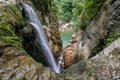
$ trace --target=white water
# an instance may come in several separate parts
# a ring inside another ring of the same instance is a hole
[[[32,7],[26,4],[23,4],[26,12],[27,13],[29,22],[33,25],[37,34],[36,33],[37,42],[38,40],[37,44],[40,45],[42,51],[45,58],[47,62],[49,67],[50,67],[57,73],[61,72],[60,71],[60,66],[56,64],[56,62],[53,56],[49,47],[47,38],[44,32],[41,24],[36,13],[35,12]]]

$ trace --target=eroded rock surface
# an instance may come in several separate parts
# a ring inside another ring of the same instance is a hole
[[[120,78],[120,44],[119,46],[120,42],[120,38],[114,42],[109,46],[99,53],[99,54],[92,58],[85,60],[83,60],[72,66],[66,70],[64,76],[65,74],[65,80],[119,80]]]
[[[31,79],[35,80],[38,79],[37,73],[38,74],[40,74],[42,67],[42,65],[40,65],[38,66],[32,58],[27,55],[25,51],[20,52],[22,51],[20,50],[16,47],[11,46],[10,44],[4,43],[4,42],[0,40],[0,51],[1,49],[0,56],[0,80],[17,80],[25,78],[26,79]]]
[[[78,41],[80,37],[81,31],[78,31],[78,32],[72,35],[72,38],[68,44],[69,45],[65,47],[63,52],[64,62],[64,67],[66,68],[73,64],[75,61],[76,59],[77,61],[76,57],[77,59],[76,54],[76,52],[75,51],[77,47],[76,44],[77,46],[77,41]]]
[[[26,52],[21,45],[22,39],[17,36],[16,37],[17,32],[16,28],[20,28],[21,25],[17,26],[16,25],[21,23],[22,18],[20,14],[17,9],[12,6],[8,6],[0,8],[0,20],[2,20],[0,23],[0,80],[120,80],[120,38],[112,43],[112,44],[99,53],[95,56],[89,59],[82,60],[75,64],[74,64],[63,72],[64,73],[57,74],[50,69],[41,65],[42,64],[38,63],[31,58]],[[115,31],[119,31],[119,18],[117,15],[119,8],[119,4],[119,0],[111,0],[111,3],[107,3],[105,8],[101,14],[105,14],[98,18],[98,22],[94,21],[92,21],[91,26],[87,28],[85,33],[82,37],[78,46],[75,46],[79,49],[78,52],[79,54],[75,55],[77,54],[74,52],[75,47],[70,44],[71,48],[71,49],[68,46],[64,52],[64,54],[66,61],[66,65],[69,66],[73,63],[72,63],[75,57],[76,60],[76,56],[81,59],[81,52],[86,54],[82,56],[82,57],[85,58],[89,56],[89,52],[99,43],[99,39],[103,39],[106,35],[114,33]],[[72,43],[72,40],[71,43],[76,44],[77,39],[76,38],[74,42],[74,39]],[[104,29],[110,33],[104,33]],[[10,13],[9,15],[9,11],[11,12],[16,12],[14,13]],[[101,26],[104,25],[104,28],[99,26]],[[17,14],[17,20],[15,14]],[[54,37],[50,38],[54,40]],[[57,38],[56,36],[55,41]],[[117,4],[118,4],[118,5],[114,5]],[[71,51],[69,52],[70,49]],[[73,51],[74,53],[71,52]],[[70,59],[72,60],[67,60]],[[11,10],[12,7],[12,11]]]
[[[20,49],[19,51],[19,48],[14,47],[9,44],[7,44],[0,40],[0,51],[1,49],[0,54],[0,80],[62,80],[58,77],[57,77],[56,73],[52,70],[46,67],[46,68],[40,63],[38,63],[31,58],[23,49],[22,53]]]
[[[101,47],[98,45],[103,45],[104,41],[104,39],[110,35],[116,33],[114,32],[120,31],[120,25],[119,27],[120,23],[119,18],[120,17],[119,13],[120,9],[119,4],[120,6],[120,1],[118,0],[109,0],[111,1],[106,1],[102,8],[101,7],[101,11],[98,12],[98,14],[91,22],[87,27],[84,34],[82,36],[79,41],[79,42],[77,46],[78,46],[78,49],[76,51],[80,59],[85,59],[89,57],[89,55],[90,57],[92,53],[96,47]]]
[[[43,80],[44,78],[49,80],[54,78],[55,73],[50,69],[43,67],[44,66],[40,63],[38,63],[29,56],[22,46],[23,38],[19,35],[23,35],[26,36],[26,34],[30,34],[29,33],[32,29],[31,30],[31,26],[27,26],[30,27],[26,33],[25,34],[23,30],[23,34],[21,31],[26,25],[19,10],[18,7],[17,7],[14,5],[13,4],[9,5],[5,3],[4,2],[3,6],[0,6],[0,38],[0,80],[37,80],[41,79]],[[52,73],[54,74],[51,74]]]

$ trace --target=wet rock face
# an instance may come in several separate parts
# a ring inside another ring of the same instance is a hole
[[[62,52],[62,41],[60,37],[60,33],[59,32],[57,28],[57,30],[55,29],[50,29],[54,27],[48,28],[51,26],[47,27],[46,26],[42,28],[44,29],[44,30],[48,40],[50,48],[53,54],[57,61],[58,61],[58,59],[60,56]],[[57,31],[58,31],[58,32],[57,33]]]
[[[101,45],[103,44],[103,40],[108,36],[115,33],[115,32],[120,31],[120,25],[119,27],[120,23],[119,18],[120,17],[119,13],[120,9],[119,4],[120,6],[120,1],[118,0],[110,0],[112,1],[107,1],[103,6],[101,9],[101,10],[97,16],[98,17],[95,17],[87,27],[84,34],[82,36],[80,40],[79,39],[78,47],[79,47],[76,51],[80,59],[85,59],[89,57],[89,55],[90,57],[95,48],[96,48],[98,47],[96,46],[101,47],[97,45]]]
[[[43,66],[39,63],[35,62],[26,52],[22,46],[22,43],[23,39],[18,37],[16,34],[18,34],[19,30],[23,28],[25,25],[21,27],[21,23],[23,20],[23,19],[18,9],[13,5],[7,5],[5,2],[5,6],[3,3],[4,6],[0,6],[0,11],[1,15],[0,16],[0,20],[3,20],[0,23],[0,80],[37,80],[41,78],[39,75],[45,74],[46,76],[43,76],[43,78],[46,77],[48,78],[48,80],[53,78],[51,74],[48,74],[51,73],[56,74],[51,70],[49,69],[46,71],[50,72],[47,74],[47,72],[44,72]],[[25,34],[23,29],[23,33],[21,32],[22,36],[23,34],[25,38],[26,36],[26,35],[30,34],[29,31],[30,33],[33,29],[32,30],[31,25],[28,24],[27,27],[28,31],[25,31],[26,32]],[[47,76],[51,76],[49,77],[47,77]],[[45,69],[47,69],[46,67]],[[57,78],[56,80],[58,80]]]
[[[27,23],[27,25],[21,29],[19,30],[17,31],[19,31],[19,35],[21,35],[24,39],[28,41],[29,40],[31,40],[31,42],[36,39],[34,38],[36,37],[35,34],[34,30],[35,31],[33,24],[29,23]]]

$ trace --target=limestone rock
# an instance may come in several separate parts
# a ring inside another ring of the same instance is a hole
[[[13,4],[17,3],[16,2],[15,0],[0,0],[1,3]]]
[[[73,30],[72,27],[72,22],[67,22],[69,23],[61,23],[59,27],[60,32],[66,32],[67,31],[68,32]]]
[[[33,59],[28,56],[25,51],[23,52],[22,52],[16,47],[14,47],[9,44],[7,44],[0,40],[0,51],[1,49],[0,55],[1,53],[0,58],[0,80],[17,80],[25,78],[26,79],[30,79],[37,80],[38,78],[37,74],[39,74],[41,72],[42,66],[43,65],[39,66],[35,63]]]
[[[120,17],[119,13],[120,9],[119,4],[120,6],[120,1],[118,0],[109,0],[108,2],[107,0],[101,9],[100,13],[99,11],[98,14],[91,22],[87,27],[84,33],[80,39],[77,46],[79,47],[76,51],[80,59],[86,59],[90,57],[95,48],[100,47],[99,45],[101,44],[102,45],[105,38],[110,35],[116,33],[114,32],[120,31],[120,25],[119,27],[120,23],[119,18]]]
[[[120,53],[120,38],[114,42],[109,46],[101,52],[96,56],[92,58],[87,60],[83,60],[79,62],[78,63],[73,65],[67,69],[62,73],[58,75],[56,74],[50,69],[42,67],[42,65],[38,64],[32,60],[29,56],[25,55],[25,53],[21,53],[17,48],[13,47],[8,44],[4,43],[5,42],[0,41],[0,50],[3,50],[0,55],[0,79],[3,80],[13,80],[26,79],[39,80],[37,79],[46,80],[86,80],[119,80],[120,76]]]
[[[80,36],[79,36],[81,33],[81,31],[76,32],[78,33],[73,34],[72,39],[73,40],[69,40],[71,41],[67,44],[69,45],[65,47],[63,52],[64,62],[64,67],[66,68],[73,64],[76,60],[77,56],[76,58],[76,52],[75,51],[77,47],[76,44],[77,46],[77,41],[79,40]]]
[[[67,69],[62,73],[58,74],[55,73],[50,69],[43,66],[39,63],[35,62],[25,51],[21,45],[22,39],[17,36],[18,29],[20,29],[21,25],[18,26],[17,24],[21,24],[22,18],[19,11],[15,8],[11,6],[8,6],[0,8],[0,20],[2,20],[0,23],[0,80],[119,80],[120,78],[120,38],[112,43],[111,45],[106,48],[97,55],[89,59],[79,61],[78,63],[73,65]],[[92,49],[99,43],[99,39],[103,39],[106,35],[111,34],[112,34],[117,31],[119,31],[119,13],[118,15],[119,9],[119,0],[111,0],[111,2],[106,4],[106,8],[102,11],[97,20],[93,20],[92,22],[87,28],[84,34],[80,40],[78,46],[75,46],[78,38],[77,39],[75,38],[77,37],[73,36],[75,39],[72,40],[69,46],[65,49],[64,53],[64,57],[66,60],[65,65],[66,63],[67,67],[71,65],[74,60],[81,57],[81,52],[83,56],[84,57],[89,56]],[[51,45],[52,44],[54,44],[53,48],[53,52],[62,49],[54,46],[59,44],[61,47],[61,41],[59,41],[59,32],[56,32],[51,22],[51,26],[50,32],[52,36],[50,36]],[[77,50],[75,53],[75,47],[78,48],[78,54],[76,54]],[[109,30],[109,33],[105,32]],[[18,15],[16,17],[15,13],[16,14]],[[58,56],[59,52],[58,54],[55,56]],[[12,12],[11,10],[12,7]],[[71,45],[74,44],[75,44],[75,45]]]
[[[43,67],[42,64],[35,62],[25,51],[23,52],[22,53],[20,49],[19,51],[19,48],[11,46],[10,44],[4,43],[4,42],[0,40],[0,51],[1,49],[0,54],[0,80],[62,80],[58,78],[60,77],[57,77],[57,76],[51,69]]]
[[[79,61],[77,64],[73,65],[64,72],[65,80],[119,80],[120,78],[120,44],[119,46],[120,42],[120,37],[119,39],[115,41],[109,46],[99,53],[99,54],[92,58],[85,60]]]

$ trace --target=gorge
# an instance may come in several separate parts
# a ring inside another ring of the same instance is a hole
[[[0,80],[119,80],[120,78],[120,20],[119,22],[120,14],[119,16],[120,9],[120,0],[85,0],[81,3],[85,3],[85,5],[81,5],[83,9],[79,17],[75,17],[79,22],[77,23],[80,28],[76,27],[75,33],[69,43],[65,48],[62,48],[62,40],[60,36],[59,25],[57,19],[56,9],[59,9],[55,5],[54,1],[50,0],[25,0],[14,2],[8,0],[8,2],[0,1]],[[78,1],[77,3],[73,0],[74,4],[80,3]],[[61,18],[65,19],[67,15]],[[74,5],[78,8],[80,6]],[[69,20],[71,16],[68,16]],[[71,3],[70,0],[67,2]],[[69,3],[69,7],[71,8],[70,4]],[[62,0],[57,0],[60,1]]]

